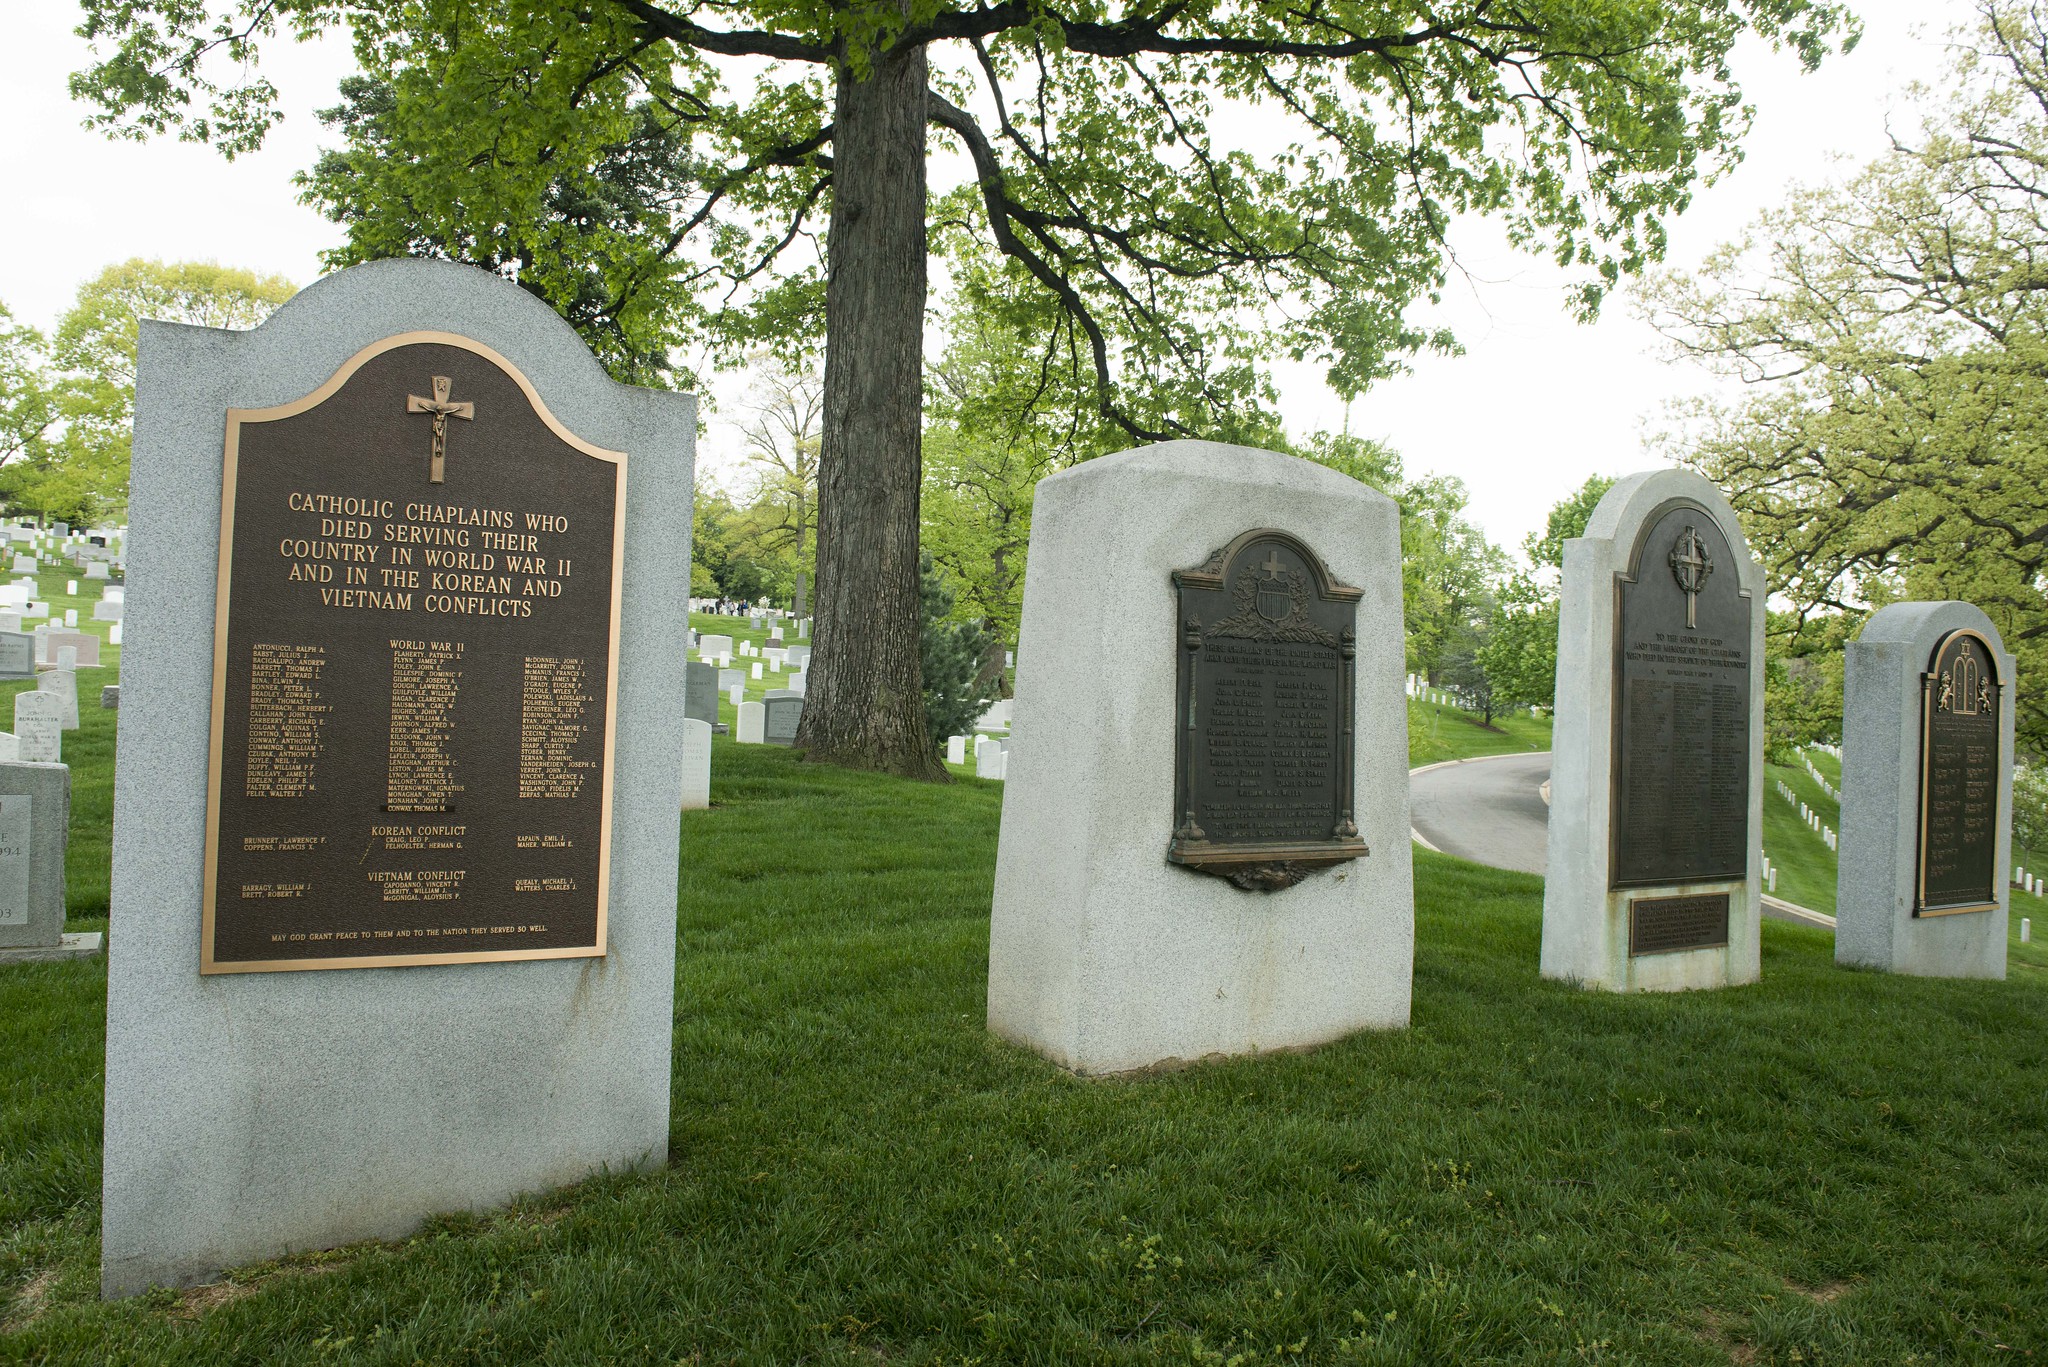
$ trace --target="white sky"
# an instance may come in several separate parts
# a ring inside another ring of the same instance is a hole
[[[291,176],[312,163],[324,134],[312,111],[336,102],[335,83],[353,68],[346,42],[271,45],[263,68],[280,89],[286,118],[260,153],[228,163],[209,149],[159,138],[146,144],[114,143],[79,127],[85,111],[66,93],[66,76],[86,62],[85,44],[71,34],[78,10],[62,0],[10,5],[0,37],[0,181],[11,188],[10,212],[0,216],[0,298],[20,320],[49,327],[81,284],[108,264],[134,256],[214,260],[311,281],[318,273],[317,253],[337,240],[339,230],[297,203]],[[1409,472],[1455,474],[1471,486],[1473,516],[1494,540],[1512,548],[1542,523],[1550,506],[1593,473],[1621,474],[1647,463],[1642,440],[1670,400],[1716,384],[1695,368],[1660,361],[1660,340],[1616,298],[1595,326],[1577,326],[1564,312],[1559,275],[1546,263],[1513,254],[1484,222],[1461,225],[1453,235],[1465,269],[1429,320],[1448,320],[1468,349],[1461,358],[1418,358],[1413,375],[1384,383],[1353,404],[1351,430],[1388,440],[1402,452]],[[1858,50],[1804,77],[1793,58],[1757,44],[1738,53],[1736,73],[1757,113],[1744,164],[1671,225],[1670,265],[1687,268],[1782,199],[1790,185],[1831,179],[1884,149],[1887,114],[1900,111],[1904,84],[1940,74],[1944,31],[1969,15],[1967,0],[1856,0],[1867,30]],[[1344,425],[1342,406],[1313,367],[1285,367],[1280,375],[1287,426],[1298,433]],[[728,423],[714,422],[701,455],[714,476],[729,479],[738,438]]]

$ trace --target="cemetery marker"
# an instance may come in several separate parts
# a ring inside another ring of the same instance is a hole
[[[976,729],[1014,719],[1013,746],[981,733],[973,743],[977,774],[1006,781],[990,927],[989,1027],[1081,1074],[1119,1073],[1177,1060],[1300,1047],[1408,1022],[1413,946],[1398,510],[1391,500],[1344,475],[1296,458],[1213,442],[1176,441],[1099,458],[1050,476],[1037,487],[1021,624],[1014,712],[997,703]]]
[[[360,1240],[403,1237],[437,1212],[486,1210],[525,1193],[665,1162],[669,1145],[682,695],[672,644],[686,631],[695,407],[688,396],[616,385],[557,314],[516,286],[468,266],[393,259],[325,276],[246,333],[145,322],[140,330],[128,565],[138,578],[115,777],[112,919],[124,929],[108,967],[101,1288],[110,1297],[205,1280],[227,1267]],[[444,431],[423,453],[422,411]],[[450,459],[448,418],[464,419]]]
[[[1951,601],[1894,603],[1873,614],[1845,651],[1843,775],[1838,867],[1836,961],[1920,976],[2004,978],[2007,967],[2008,884],[2014,727],[2012,661],[1991,621],[1972,604]]]
[[[1549,840],[1541,961],[1542,975],[1615,990],[1676,990],[1753,981],[1757,977],[1761,886],[1762,578],[1726,501],[1708,481],[1687,471],[1660,471],[1626,478],[1604,495],[1583,536],[1567,542],[1559,646]]]

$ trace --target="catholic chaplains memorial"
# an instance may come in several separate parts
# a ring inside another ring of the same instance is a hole
[[[1623,479],[1603,497],[1582,537],[1566,542],[1559,641],[1548,858],[1541,957],[1543,975],[1616,990],[1670,990],[1755,981],[1759,962],[1763,579],[1726,501],[1710,482],[1687,471],[1661,471]]]
[[[366,347],[315,393],[279,408],[228,412],[219,572],[203,972],[595,955],[603,949],[613,760],[625,456],[581,441],[554,421],[500,356],[464,337],[411,332]]]
[[[513,284],[443,262],[380,262],[325,278],[250,333],[145,324],[138,373],[123,725],[118,743],[108,1010],[102,1285],[110,1295],[194,1281],[238,1263],[408,1230],[436,1211],[481,1209],[531,1191],[666,1158],[682,703],[666,647],[686,630],[694,411],[690,398],[613,384],[561,319]]]

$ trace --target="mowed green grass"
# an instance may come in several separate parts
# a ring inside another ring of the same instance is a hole
[[[1510,752],[1548,751],[1551,743],[1551,720],[1547,717],[1534,717],[1525,712],[1497,717],[1489,729],[1479,715],[1453,707],[1410,699],[1408,703],[1410,766]]]
[[[2048,1358],[2048,974],[2018,971],[2008,983],[1936,982],[1836,970],[1826,933],[1767,922],[1761,986],[1673,997],[1597,995],[1538,981],[1539,882],[1418,852],[1413,1025],[1309,1050],[1119,1080],[1079,1081],[984,1030],[987,927],[1000,785],[970,780],[938,787],[809,767],[787,750],[716,742],[713,809],[684,815],[671,1166],[655,1175],[601,1178],[485,1218],[446,1218],[412,1238],[244,1270],[210,1291],[95,1301],[102,963],[38,965],[0,975],[0,1297],[0,1360],[46,1363],[1580,1363],[2003,1363]]]

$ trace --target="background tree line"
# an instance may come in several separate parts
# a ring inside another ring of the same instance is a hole
[[[2048,696],[2030,683],[2048,669],[2048,253],[2048,15],[2028,0],[1978,0],[1974,23],[1953,35],[1954,70],[1940,88],[1915,92],[1917,115],[1893,135],[1891,150],[1841,185],[1799,190],[1694,276],[1659,274],[1641,288],[1639,307],[1683,355],[1746,382],[1750,394],[1735,402],[1702,402],[1676,415],[1664,446],[1728,492],[1771,583],[1767,716],[1773,747],[1840,738],[1843,649],[1873,609],[1903,599],[1967,599],[1987,611],[2018,660],[2017,738],[2026,755],[2048,757]]]
[[[296,291],[289,280],[210,263],[167,263],[135,259],[110,267],[84,285],[50,334],[16,322],[0,302],[0,504],[7,512],[82,525],[118,519],[126,506],[139,321],[147,318],[226,328],[253,327]]]

